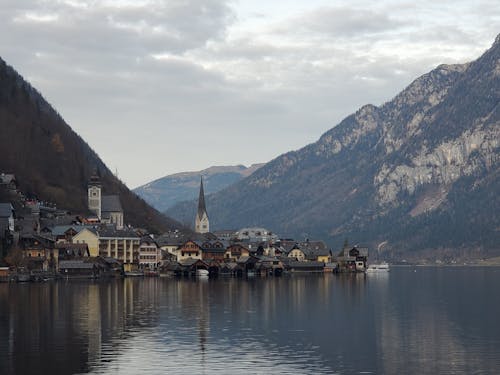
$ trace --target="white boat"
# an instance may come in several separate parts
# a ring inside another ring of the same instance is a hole
[[[372,273],[389,272],[390,270],[389,264],[387,263],[382,263],[378,264],[370,264],[367,269],[366,272],[368,273]]]
[[[207,276],[208,278],[209,272],[209,271],[205,269],[197,269],[196,271],[196,275],[199,276]]]

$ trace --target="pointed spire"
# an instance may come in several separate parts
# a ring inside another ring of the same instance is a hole
[[[205,214],[208,218],[208,215],[206,211],[205,200],[203,184],[203,178],[201,175],[200,184],[200,188],[198,204],[198,210],[197,214],[200,219],[204,216],[202,215]]]

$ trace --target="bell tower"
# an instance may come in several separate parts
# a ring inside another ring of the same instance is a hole
[[[199,197],[197,214],[195,220],[195,233],[205,233],[209,232],[209,220],[208,215],[206,210],[204,192],[203,184],[203,180],[201,176]]]
[[[101,183],[99,178],[95,172],[91,177],[88,186],[88,206],[89,210],[95,213],[100,220],[101,218]]]

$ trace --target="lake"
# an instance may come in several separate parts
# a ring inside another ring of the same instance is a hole
[[[274,278],[199,280],[156,278],[98,281],[62,281],[33,284],[0,284],[0,374],[213,374],[333,374],[491,374],[500,372],[500,268],[458,267],[392,267],[390,274],[348,275],[295,275]]]

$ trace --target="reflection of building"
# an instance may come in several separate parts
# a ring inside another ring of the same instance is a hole
[[[203,184],[203,179],[201,178],[197,214],[195,220],[195,232],[200,233],[205,233],[209,232],[209,220],[208,215],[206,210],[204,193]]]

